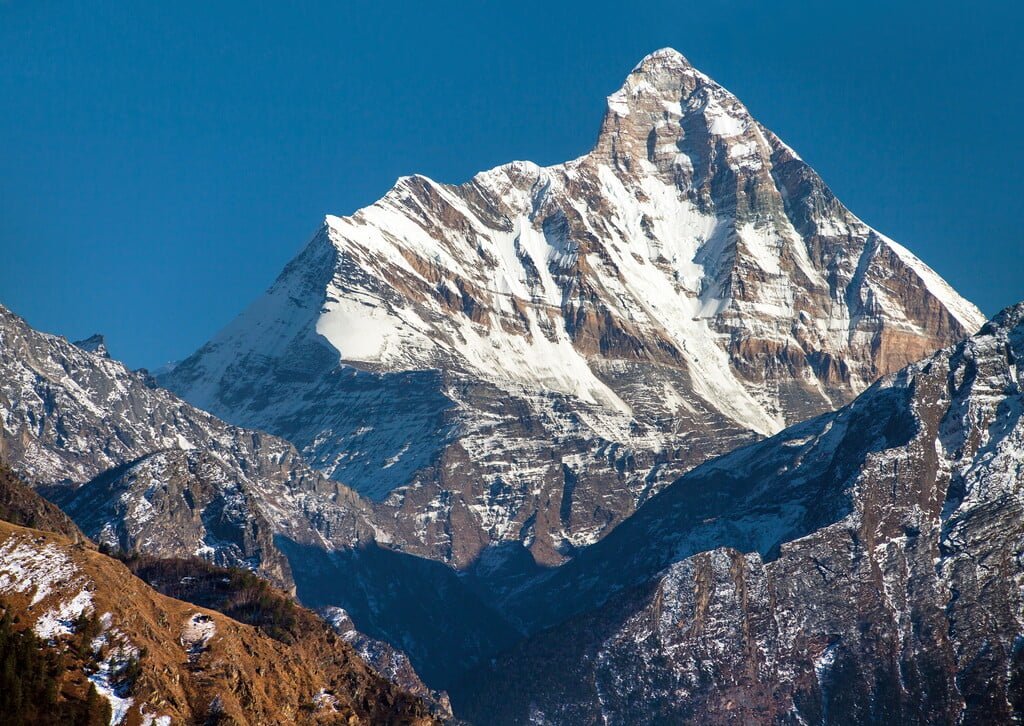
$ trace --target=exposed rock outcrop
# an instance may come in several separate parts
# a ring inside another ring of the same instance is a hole
[[[531,639],[457,694],[456,710],[489,723],[654,723],[699,721],[713,723],[1011,723],[1024,716],[1024,618],[1024,452],[1024,303],[1001,313],[972,338],[881,380],[847,407],[705,465],[676,482],[595,547],[540,585],[520,603],[561,602],[563,615],[575,609],[589,611]]]

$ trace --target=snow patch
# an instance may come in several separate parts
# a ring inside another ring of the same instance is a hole
[[[833,643],[827,647],[814,661],[814,669],[820,687],[824,687],[826,682],[828,675],[835,663],[838,647],[838,643]]]
[[[23,593],[34,591],[29,607],[35,606],[54,591],[59,591],[77,572],[77,568],[62,549],[52,544],[41,544],[43,540],[15,535],[9,538],[0,548],[0,592],[14,592]]]
[[[623,88],[607,97],[607,104],[609,111],[620,117],[627,117],[630,113],[628,99],[626,90]]]
[[[61,603],[43,614],[37,621],[33,629],[36,635],[42,639],[49,641],[61,635],[71,635],[74,631],[74,623],[79,617],[92,611],[93,607],[91,594],[83,589],[69,601]]]
[[[88,676],[88,680],[93,684],[98,694],[107,700],[111,708],[110,726],[118,726],[126,717],[134,701],[131,697],[122,694],[121,689],[114,684],[119,666],[119,661],[123,654],[119,651],[112,651],[111,655],[100,663],[96,671]]]
[[[339,702],[336,696],[325,688],[321,688],[313,699],[314,705],[318,711],[322,711],[335,712],[339,710],[338,707]]]
[[[180,638],[180,643],[188,653],[190,661],[195,661],[207,648],[208,643],[216,633],[216,624],[211,616],[201,613],[194,613],[184,624]]]
[[[709,132],[714,135],[724,137],[732,137],[740,135],[746,130],[748,120],[735,115],[721,105],[715,100],[710,100],[705,108],[704,112],[708,125]]]

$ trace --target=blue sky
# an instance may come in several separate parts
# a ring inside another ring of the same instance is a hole
[[[622,2],[408,3],[148,3],[0,0],[0,300],[37,327],[73,338],[104,332],[113,354],[134,366],[154,366],[187,355],[254,299],[303,245],[326,213],[347,214],[381,196],[400,174],[422,173],[444,182],[463,182],[475,172],[516,158],[551,164],[585,153],[595,138],[607,96],[644,54],[671,45],[745,101],[753,113],[799,152],[858,216],[915,251],[988,314],[1024,297],[1024,236],[1022,226],[1024,52],[1018,38],[1024,15],[1018,3],[645,2],[633,10]]]

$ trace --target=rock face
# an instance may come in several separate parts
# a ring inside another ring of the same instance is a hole
[[[58,692],[91,682],[111,707],[111,724],[231,723],[236,724],[439,724],[422,701],[387,682],[362,661],[353,649],[310,612],[298,612],[295,636],[288,645],[221,614],[161,595],[131,574],[123,564],[59,536],[0,522],[0,610],[8,611],[19,628],[30,628],[48,648],[63,653]]]
[[[85,339],[74,342],[74,345],[88,352],[96,354],[106,358],[110,358],[104,336],[98,333],[92,335]]]
[[[828,723],[1009,723],[1024,717],[1024,503],[1024,393],[1024,303],[1001,313],[972,338],[879,381],[846,408],[798,426],[690,472],[645,505],[613,533],[522,598],[519,610],[539,601],[572,602],[560,615],[589,610],[530,640],[457,692],[456,712],[491,723]],[[579,587],[579,600],[558,596]]]
[[[195,555],[219,563],[247,567],[260,572],[279,584],[290,585],[292,581],[290,566],[272,541],[276,527],[266,516],[260,491],[239,481],[236,470],[225,464],[215,455],[192,449],[187,451],[172,449],[149,454],[129,464],[104,472],[82,487],[45,490],[53,500],[100,543],[125,552],[140,551],[167,556]]]
[[[395,649],[387,642],[370,638],[357,630],[355,624],[344,609],[336,607],[326,607],[319,613],[342,638],[353,647],[363,660],[379,674],[406,692],[421,699],[430,706],[434,713],[449,720],[453,717],[447,693],[434,691],[424,684],[414,669],[407,655]]]
[[[464,567],[520,543],[542,564],[558,564],[597,540],[670,481],[710,457],[846,403],[878,378],[973,332],[984,322],[979,313],[910,252],[856,219],[792,150],[752,118],[741,102],[670,49],[646,57],[610,98],[595,148],[580,159],[546,168],[519,161],[484,172],[462,185],[439,184],[421,176],[404,177],[378,202],[347,217],[331,217],[265,294],[200,350],[162,377],[161,384],[233,423],[272,432],[293,442],[316,468],[376,501],[394,547]]]
[[[275,535],[324,547],[345,547],[373,538],[368,509],[354,492],[308,468],[292,445],[276,437],[232,426],[183,402],[168,391],[150,388],[143,376],[100,354],[90,353],[62,339],[33,330],[21,319],[0,305],[0,457],[60,505],[88,535],[101,543],[162,556],[201,556],[218,563],[255,569],[279,584],[292,586],[292,573],[274,541]]]

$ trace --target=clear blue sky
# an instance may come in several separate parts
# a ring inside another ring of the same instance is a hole
[[[915,251],[989,314],[1024,297],[1024,236],[1022,225],[1024,51],[1020,39],[1024,15],[1019,3],[851,3],[732,1],[615,3],[518,1],[505,6],[440,2],[333,3],[75,2],[0,0],[0,300],[40,328],[73,338],[103,331],[114,355],[134,366],[155,366],[190,353],[267,287],[328,213],[347,214],[379,197],[401,174],[420,173],[451,183],[513,158],[552,164],[586,152],[596,136],[606,97],[646,52],[671,45],[745,101],[753,113],[809,161],[856,214]]]

